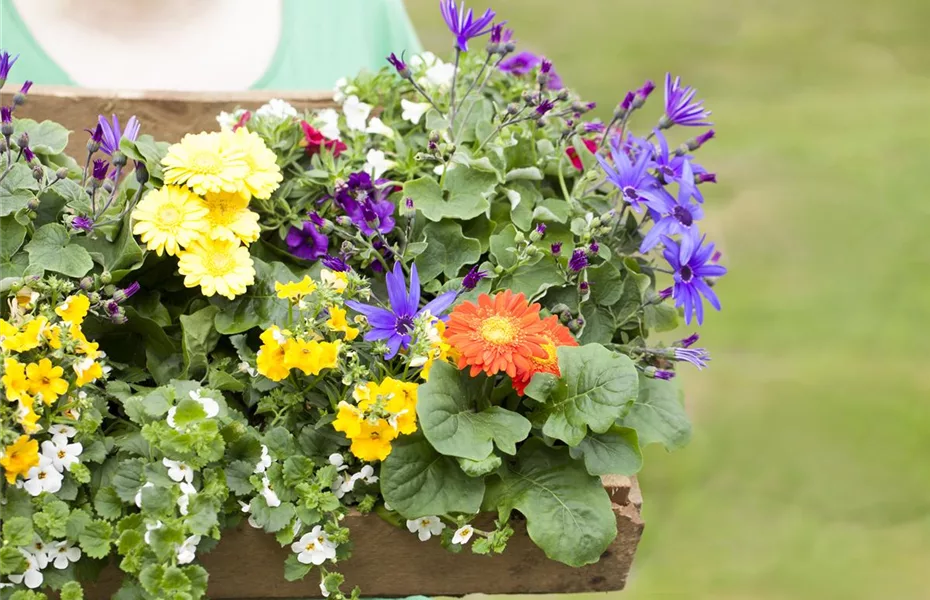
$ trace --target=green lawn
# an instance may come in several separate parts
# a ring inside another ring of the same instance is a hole
[[[923,362],[930,353],[930,158],[930,35],[930,2],[919,0],[501,0],[494,7],[515,28],[521,45],[549,55],[568,83],[601,104],[605,116],[626,90],[670,70],[697,87],[713,112],[719,137],[701,152],[701,163],[718,172],[721,184],[711,190],[706,228],[723,249],[730,273],[718,287],[724,306],[700,331],[715,360],[708,371],[684,374],[696,430],[691,447],[672,455],[651,448],[642,478],[647,526],[624,600],[643,598],[857,599],[930,597],[930,371]],[[406,1],[426,45],[437,51],[450,47],[434,0]]]

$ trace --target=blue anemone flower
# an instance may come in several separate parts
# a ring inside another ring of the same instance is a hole
[[[683,307],[685,320],[689,325],[694,315],[700,325],[703,321],[704,311],[703,302],[705,298],[718,312],[721,308],[719,300],[709,285],[704,281],[704,277],[718,277],[724,275],[727,271],[725,267],[713,263],[714,243],[705,244],[706,235],[698,241],[696,228],[690,234],[693,238],[689,251],[685,253],[685,248],[666,236],[662,238],[665,245],[664,256],[672,268],[674,275],[673,297],[676,307]]]
[[[638,152],[634,163],[618,143],[611,143],[611,156],[613,160],[613,165],[600,155],[595,153],[596,158],[605,172],[608,180],[620,189],[623,200],[629,203],[634,210],[641,212],[643,204],[655,203],[661,206],[662,200],[662,195],[657,181],[647,170],[653,157],[653,153],[650,145],[630,149]]]
[[[695,183],[690,164],[686,160],[682,166],[682,175],[678,182],[678,198],[674,198],[667,192],[663,191],[662,201],[660,205],[656,204],[652,206],[655,223],[648,233],[644,236],[640,249],[641,254],[647,252],[657,245],[664,236],[682,235],[681,250],[689,254],[693,251],[692,245],[696,237],[690,233],[698,228],[695,222],[703,218],[703,211],[700,205],[691,203],[691,199],[695,196],[697,187]]]
[[[124,138],[134,142],[137,139],[140,131],[140,124],[138,120],[134,115],[130,117],[126,124],[125,130],[121,130],[120,123],[117,116],[112,114],[112,124],[102,115],[98,115],[98,124],[102,129],[102,140],[100,148],[106,155],[111,155],[120,148],[120,141]]]
[[[449,29],[456,37],[455,47],[462,52],[468,52],[468,40],[488,34],[492,28],[491,23],[497,13],[488,8],[483,15],[475,19],[472,8],[466,11],[464,0],[456,7],[456,0],[440,0],[440,7],[441,13]]]

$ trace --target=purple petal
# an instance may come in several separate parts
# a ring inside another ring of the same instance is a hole
[[[441,294],[424,306],[417,314],[421,314],[428,310],[433,317],[438,317],[443,313],[453,304],[457,296],[456,292],[453,290]]]

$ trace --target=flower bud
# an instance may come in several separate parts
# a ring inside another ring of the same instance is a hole
[[[135,167],[135,176],[136,180],[140,185],[144,185],[149,179],[149,174],[145,165],[145,164],[139,161],[135,161],[134,165]]]
[[[21,149],[25,148],[29,146],[29,136],[27,132],[23,132],[17,139],[16,142],[17,146]]]
[[[563,325],[567,325],[573,318],[573,315],[570,310],[564,310],[558,314],[559,320]]]
[[[106,180],[103,184],[102,186],[103,190],[107,193],[112,193],[115,187],[113,181],[111,180]]]
[[[94,287],[94,281],[92,277],[87,276],[81,279],[79,283],[80,288],[84,291],[87,292],[91,291]]]
[[[99,293],[97,292],[92,292],[88,294],[88,300],[89,298],[91,304],[97,304],[101,301],[101,297]]]
[[[37,214],[36,212],[31,210],[27,210],[26,215],[27,218],[31,220],[35,220],[37,218]]]
[[[517,114],[520,110],[520,106],[518,104],[514,103],[509,103],[506,109],[506,113],[509,115],[513,115]]]
[[[24,285],[23,281],[19,280],[20,281],[15,281],[11,284],[10,289],[11,291],[15,293],[21,290],[24,286]]]
[[[572,333],[579,333],[583,329],[585,322],[583,318],[579,316],[568,323],[568,327]]]
[[[0,132],[4,137],[8,137],[12,135],[14,131],[14,128],[12,122],[6,123],[8,122],[3,122],[0,126]]]
[[[346,227],[351,226],[352,222],[351,218],[345,215],[340,215],[335,218],[335,223],[342,227]]]
[[[62,180],[68,177],[68,169],[65,167],[60,167],[56,172],[56,180]]]
[[[127,164],[127,159],[125,155],[118,151],[114,151],[111,157],[111,162],[114,166],[118,168],[123,167]]]
[[[551,308],[551,311],[553,314],[566,312],[570,312],[570,308],[566,304],[562,303],[558,303]]]
[[[560,101],[566,101],[570,98],[570,94],[567,89],[562,89],[557,95],[556,98]]]
[[[39,207],[40,203],[39,199],[36,197],[34,197],[27,202],[27,209],[31,211],[37,211]]]
[[[44,179],[44,171],[42,165],[37,163],[33,166],[32,171],[33,177],[37,182],[41,183]]]
[[[514,242],[518,244],[523,243],[526,239],[522,231],[517,231],[515,234],[514,238]]]
[[[117,290],[116,286],[112,284],[108,284],[103,288],[103,292],[106,296],[110,296],[111,297],[115,294]]]
[[[100,276],[100,281],[105,285],[109,285],[112,281],[112,276],[110,272],[105,270]]]

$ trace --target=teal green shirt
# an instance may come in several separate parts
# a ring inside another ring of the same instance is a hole
[[[387,54],[406,51],[408,55],[422,51],[420,43],[404,8],[402,0],[283,0],[281,36],[273,59],[263,76],[253,85],[251,89],[297,90],[329,90],[339,78],[353,75],[363,69],[376,70],[385,65]],[[39,84],[76,85],[69,77],[42,49],[23,22],[11,0],[0,0],[0,17],[3,23],[2,49],[18,56],[14,79],[29,79]]]

